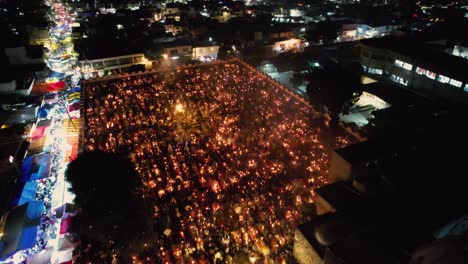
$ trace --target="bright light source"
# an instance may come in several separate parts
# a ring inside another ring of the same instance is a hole
[[[14,158],[11,154],[9,157],[9,161],[10,163],[14,163]]]
[[[209,37],[209,42],[212,42],[212,37]]]
[[[163,54],[163,58],[166,59],[168,59],[168,55],[167,54]]]
[[[185,110],[183,105],[179,103],[177,105],[176,103],[175,109],[177,113],[183,113]]]

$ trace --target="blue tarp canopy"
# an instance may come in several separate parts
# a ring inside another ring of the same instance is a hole
[[[27,182],[24,186],[20,197],[18,203],[18,205],[22,205],[28,202],[34,201],[35,196],[37,191],[38,185],[38,183],[36,182]]]
[[[44,178],[49,176],[51,160],[50,153],[42,153],[35,155],[26,157],[23,163],[21,170],[21,177],[20,181],[25,182]]]
[[[40,118],[47,118],[49,111],[49,110],[42,107],[38,110],[38,112],[37,116]]]
[[[71,93],[78,92],[82,91],[81,90],[81,88],[79,87],[74,87],[71,89]]]
[[[48,115],[50,111],[53,107],[52,105],[48,104],[44,104],[43,106],[39,108],[38,113],[38,117],[43,118],[47,118]]]
[[[27,203],[12,210],[9,214],[5,224],[4,234],[2,238],[3,244],[0,250],[0,260],[3,261],[15,254],[16,252],[33,247],[35,243],[37,234],[37,227],[40,223],[40,216],[44,209],[44,204],[41,200]]]
[[[32,173],[30,178],[28,179],[31,180],[35,180],[42,179],[48,177],[49,177],[51,161],[48,158],[44,164],[43,162],[39,168],[38,172],[34,173]]]
[[[66,74],[62,73],[51,70],[49,74],[49,78],[53,78],[62,79],[65,75]]]
[[[19,191],[18,194],[15,198],[12,203],[13,206],[19,206],[24,204],[28,202],[34,201],[38,186],[38,183],[34,182],[26,182],[23,186]]]
[[[35,222],[35,220],[39,220],[39,219],[41,215],[44,210],[44,202],[42,201],[34,201],[26,204],[26,216],[28,220]]]
[[[21,181],[25,182],[24,181],[23,179],[26,179],[30,175],[32,167],[32,162],[33,156],[27,156],[23,161],[22,166],[20,171],[21,175]]]

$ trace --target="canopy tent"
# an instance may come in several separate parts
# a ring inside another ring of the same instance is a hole
[[[65,158],[66,162],[70,162],[76,159],[78,155],[79,146],[78,142],[70,144],[72,145],[71,146],[71,149],[68,150],[67,149]],[[75,138],[77,138],[77,142],[78,141],[78,137]]]
[[[0,250],[0,260],[4,261],[17,252],[26,249],[33,247],[36,241],[37,231],[37,227],[40,223],[40,217],[44,209],[44,203],[41,201],[33,201],[35,202],[30,202],[15,208],[10,212],[7,220],[5,226],[4,234],[2,238],[4,245]]]
[[[81,96],[81,90],[77,90],[77,87],[76,87],[72,89],[75,89],[74,93],[73,91],[68,95],[68,99],[76,98],[80,98]]]
[[[14,199],[12,204],[20,206],[28,202],[34,201],[38,186],[38,183],[34,182],[26,182],[18,193],[18,196]]]
[[[49,177],[50,173],[51,162],[50,158],[49,158],[44,161],[46,162],[41,163],[39,169],[36,173],[31,173],[29,180],[35,180],[42,179],[48,177]]]
[[[80,98],[72,98],[68,100],[68,104],[72,104],[78,102],[80,102]]]
[[[43,137],[47,134],[47,129],[48,127],[43,126],[41,127],[36,127],[33,132],[31,136],[32,139],[35,140],[39,139]]]
[[[69,112],[78,111],[80,110],[80,104],[81,106],[80,102],[74,102],[73,104],[69,104],[68,107]]]
[[[49,83],[48,86],[47,91],[50,92],[58,91],[63,89],[65,86],[65,82],[63,81],[57,81],[59,82]]]
[[[51,124],[51,120],[40,120],[36,125],[31,136],[32,139],[35,140],[39,139],[47,135],[47,129]]]
[[[21,179],[25,178],[29,175],[30,175],[32,168],[32,163],[33,157],[31,156],[27,156],[23,161],[20,172],[21,176]]]
[[[47,83],[43,82],[41,83],[35,83],[31,92],[32,93],[37,95],[41,95],[47,93],[48,85]]]
[[[56,72],[52,70],[51,70],[48,77],[50,78],[63,79],[63,78],[65,75],[64,73]]]
[[[43,119],[47,118],[49,113],[50,109],[49,109],[42,107],[40,108],[39,108],[37,116],[39,116],[37,117]]]
[[[48,104],[52,104],[58,102],[59,97],[58,93],[49,93],[44,96],[44,102]]]
[[[57,218],[65,218],[72,217],[76,215],[75,206],[71,203],[66,203],[61,206],[54,208],[56,207],[53,207]]]
[[[71,89],[71,93],[80,92],[81,92],[81,88],[79,87],[74,87]]]
[[[31,264],[49,264],[51,259],[52,253],[52,247],[45,249],[38,253],[34,255],[30,256],[27,257],[27,259],[26,263]]]
[[[50,170],[50,160],[51,158],[49,153],[42,153],[35,155],[26,157],[23,163],[21,170],[21,177],[20,181],[23,182],[39,179],[46,177]]]
[[[60,233],[61,235],[64,234],[68,233],[69,227],[71,223],[72,219],[71,217],[66,217],[68,218],[62,219],[60,226]]]
[[[39,108],[38,113],[38,117],[41,119],[46,119],[48,116],[50,112],[50,111],[54,106],[49,103],[45,103],[42,107]]]
[[[66,263],[73,260],[73,252],[75,247],[73,243],[70,238],[64,237],[59,240],[59,246],[57,251],[53,251],[51,259],[53,264],[54,263]]]
[[[80,100],[81,96],[80,93],[76,92],[74,93],[70,95],[69,94],[68,100],[68,104],[72,104],[78,102],[80,102],[81,98]]]
[[[55,251],[53,247],[49,247],[36,254],[27,258],[27,264],[38,264],[59,263],[61,264],[66,263],[73,263],[72,261],[73,251],[75,246],[74,245],[70,238],[65,237],[58,240],[58,247]]]
[[[81,119],[65,119],[63,122],[63,127],[65,132],[66,130],[67,135],[72,135],[74,136],[79,134]]]
[[[56,185],[53,191],[51,198],[52,203],[51,208],[58,210],[59,208],[63,209],[67,209],[63,207],[63,206],[67,204],[72,204],[74,200],[75,196],[70,190],[71,186],[67,181],[63,180],[59,181],[57,181]],[[62,215],[63,211],[59,214]]]
[[[50,120],[43,120],[39,121],[36,125],[36,127],[49,127],[51,125],[52,121]]]
[[[49,137],[45,136],[44,137],[36,139],[31,140],[30,144],[28,148],[28,153],[29,155],[33,155],[38,154],[44,152],[48,152],[50,149],[51,140],[47,140],[48,138]]]
[[[31,155],[38,154],[44,151],[45,144],[46,140],[46,137],[41,137],[43,138],[35,139],[31,140],[30,144],[28,148],[28,154],[33,154]]]

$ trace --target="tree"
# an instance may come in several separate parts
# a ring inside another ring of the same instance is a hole
[[[221,45],[218,51],[217,58],[219,60],[226,60],[231,58],[235,56],[238,53],[233,49],[233,45],[230,43],[223,43],[225,44]]]
[[[313,43],[331,44],[335,42],[338,36],[339,30],[338,26],[335,24],[327,20],[327,21],[320,22],[315,24],[315,29],[313,29],[307,32],[306,35],[307,40]]]
[[[135,64],[128,67],[126,71],[129,73],[131,73],[144,72],[145,70],[145,65],[143,64]]]
[[[359,76],[340,68],[331,69],[319,68],[312,68],[304,77],[308,84],[307,87],[307,93],[312,104],[315,105],[320,106],[321,110],[329,113],[333,117],[337,117],[341,112],[346,111],[348,107],[356,100],[358,99],[361,94],[362,90],[360,78]]]
[[[111,248],[127,252],[132,249],[127,247],[140,239],[151,231],[151,212],[146,206],[144,201],[139,193],[140,180],[128,158],[118,156],[114,154],[97,151],[81,153],[77,158],[69,164],[65,175],[66,179],[71,185],[71,191],[76,195],[74,203],[80,208],[79,213],[73,220],[72,229],[86,240],[94,242],[104,248]]]

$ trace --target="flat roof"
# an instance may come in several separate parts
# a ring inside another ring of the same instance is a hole
[[[423,95],[416,94],[408,90],[400,88],[399,86],[390,84],[386,84],[381,82],[376,82],[364,85],[363,86],[363,90],[376,96],[388,103],[393,107],[399,107],[411,105],[427,105],[432,103],[428,98],[421,96]]]

